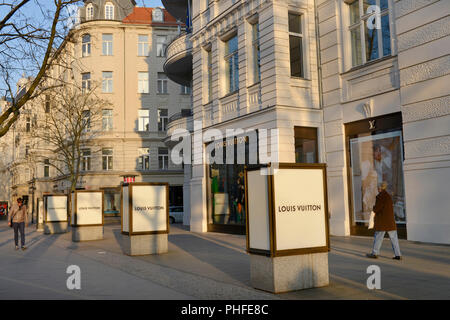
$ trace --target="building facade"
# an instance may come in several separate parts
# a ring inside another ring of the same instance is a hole
[[[377,0],[369,1],[352,0],[338,1],[317,1],[322,74],[323,110],[330,204],[331,212],[330,225],[334,235],[365,234],[366,215],[372,205],[374,188],[378,180],[387,180],[389,192],[393,195],[395,216],[400,235],[409,240],[450,244],[450,205],[448,195],[450,172],[449,162],[450,130],[450,88],[446,85],[450,70],[449,22],[450,4],[446,1]],[[370,28],[370,6],[378,6],[380,14],[379,28]]]
[[[409,240],[450,244],[450,206],[448,194],[450,177],[450,117],[448,77],[450,56],[448,18],[450,7],[448,1],[376,0],[259,0],[249,1],[229,0],[181,1],[163,0],[166,9],[178,19],[192,13],[192,33],[181,36],[169,45],[165,70],[169,77],[180,82],[193,81],[193,119],[169,123],[169,127],[185,126],[195,134],[211,129],[278,129],[278,136],[269,143],[281,162],[322,162],[327,164],[330,230],[333,235],[371,235],[367,229],[368,217],[374,203],[378,184],[385,180],[393,198],[396,221],[400,236]],[[242,176],[244,165],[206,165],[203,160],[210,155],[209,143],[202,140],[193,143],[193,165],[189,167],[188,188],[190,195],[190,226],[193,231],[245,232]],[[182,74],[174,74],[174,65],[189,66]],[[187,72],[192,64],[192,73]]]
[[[83,90],[96,90],[96,94],[102,99],[110,103],[101,110],[100,134],[90,141],[86,141],[82,151],[81,174],[76,188],[85,189],[101,189],[105,191],[105,214],[120,215],[120,187],[122,182],[167,182],[170,186],[170,205],[183,205],[183,166],[172,164],[169,155],[169,150],[163,141],[167,134],[168,119],[191,107],[190,88],[174,83],[164,74],[163,67],[167,44],[179,34],[180,24],[162,8],[137,8],[134,1],[123,0],[119,1],[86,1],[79,11],[80,22],[70,33],[71,41],[67,42],[62,50],[68,58],[72,74],[72,80],[82,86]],[[19,179],[26,188],[12,194],[11,198],[33,195],[34,199],[41,198],[43,193],[60,193],[67,192],[70,186],[66,176],[60,174],[55,168],[44,161],[33,163],[28,176],[18,165],[26,159],[26,154],[20,154],[8,165],[13,169],[12,188],[17,188]],[[25,108],[17,124],[19,127],[28,120],[25,114],[27,108],[32,112],[43,115],[47,106],[50,111],[52,101],[35,101]],[[61,71],[60,66],[56,62],[49,72],[53,78],[59,78]],[[26,148],[27,140],[22,137],[18,143],[21,150]]]

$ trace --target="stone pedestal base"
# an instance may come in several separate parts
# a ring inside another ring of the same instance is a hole
[[[103,238],[103,226],[86,226],[76,227],[72,226],[72,241],[74,242],[89,241],[98,240],[102,240]]]
[[[39,223],[38,222],[36,231],[39,232],[44,232],[44,225],[43,223]]]
[[[160,254],[168,252],[168,234],[152,234],[150,235],[134,235],[130,236],[124,235],[122,236],[123,244],[123,250],[126,255],[134,256],[145,255]]]
[[[51,223],[44,223],[44,234],[56,234],[67,233],[68,231],[68,222],[53,222]]]
[[[277,257],[273,258],[259,255],[250,254],[251,274],[251,285],[255,288],[274,293],[280,293],[310,288],[327,286],[329,284],[328,253],[312,253],[314,254],[297,255],[293,256]]]

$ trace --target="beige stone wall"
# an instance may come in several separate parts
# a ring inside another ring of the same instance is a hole
[[[96,21],[82,24],[79,33],[83,34],[87,33],[91,34],[93,40],[91,57],[80,58],[80,72],[91,72],[91,79],[101,82],[103,71],[113,71],[113,93],[101,93],[102,97],[109,100],[114,105],[113,120],[113,131],[102,134],[98,141],[99,145],[114,148],[114,164],[115,170],[128,171],[137,169],[138,147],[150,147],[151,158],[150,165],[152,170],[158,170],[158,162],[157,153],[158,147],[166,147],[162,141],[166,134],[158,131],[158,108],[168,109],[168,117],[190,107],[190,96],[182,94],[180,85],[168,80],[168,94],[157,94],[157,74],[163,72],[163,65],[165,58],[156,56],[156,35],[168,35],[168,41],[177,35],[177,28],[151,28],[147,26],[133,25],[127,25],[111,22]],[[138,109],[150,109],[150,132],[138,133]],[[113,35],[113,56],[102,56],[102,36],[105,32]],[[150,53],[148,57],[138,56],[138,38],[140,34],[149,36]],[[138,93],[138,72],[149,72],[149,94]],[[81,56],[81,43],[75,51],[77,56]],[[95,170],[100,170],[101,163],[97,161]],[[181,169],[174,165],[169,165],[170,169]]]
[[[394,2],[398,14],[396,22],[397,30],[403,124],[404,133],[406,198],[408,225],[408,238],[417,241],[444,243],[450,244],[450,201],[448,195],[450,176],[450,88],[448,84],[450,80],[450,6],[448,1],[425,0],[419,1],[402,0]]]

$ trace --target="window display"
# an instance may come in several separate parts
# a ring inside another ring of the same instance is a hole
[[[212,224],[236,224],[245,225],[245,198],[244,175],[244,165],[210,165],[211,196],[212,205],[211,220]]]
[[[245,207],[245,190],[244,169],[246,164],[253,163],[254,160],[258,161],[257,156],[251,160],[249,156],[249,141],[248,137],[237,137],[229,140],[225,143],[221,142],[219,143],[215,142],[215,148],[211,155],[214,156],[219,147],[223,149],[224,164],[219,164],[213,163],[208,166],[208,204],[209,226],[232,226],[231,229],[222,228],[221,231],[236,233],[245,233],[246,218]],[[227,158],[225,145],[234,145],[234,164],[229,164],[230,157]],[[245,162],[238,163],[238,157],[241,158],[243,153],[245,153]],[[251,152],[257,155],[257,150]],[[244,151],[243,145],[245,145],[245,152]]]
[[[379,134],[364,136],[359,136],[350,140],[351,172],[352,178],[353,200],[353,219],[355,223],[368,223],[370,213],[375,203],[376,197],[378,193],[378,185],[385,181],[388,186],[387,190],[391,195],[393,200],[395,217],[397,224],[406,224],[406,218],[404,198],[403,165],[402,135],[400,130]]]
[[[122,206],[120,205],[121,201],[120,189],[104,189],[104,215],[107,216],[116,216],[120,215],[120,209],[118,209]]]

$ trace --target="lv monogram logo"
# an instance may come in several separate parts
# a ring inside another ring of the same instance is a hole
[[[375,124],[376,120],[369,120],[369,128],[370,130],[374,130],[375,128]]]

